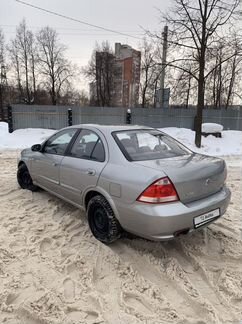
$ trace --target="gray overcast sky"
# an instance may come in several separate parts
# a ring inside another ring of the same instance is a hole
[[[163,27],[159,25],[159,15],[158,8],[164,13],[173,0],[77,0],[24,0],[25,2],[81,20],[97,25],[123,32],[135,36],[142,37],[143,32],[140,26],[149,30],[159,30]],[[15,31],[16,27],[23,18],[26,18],[27,24],[34,32],[42,27],[47,25],[56,29],[59,34],[61,41],[68,46],[68,58],[80,66],[86,65],[91,56],[96,41],[100,43],[104,40],[108,40],[114,48],[114,42],[126,43],[137,49],[140,40],[110,33],[86,26],[79,23],[67,20],[26,6],[13,0],[0,0],[0,26],[3,30],[7,41],[15,36]],[[76,87],[87,87],[86,81],[82,79]]]
[[[160,8],[163,12],[167,9],[169,0],[119,0],[121,1],[110,0],[25,0],[25,2],[54,11],[78,19],[97,25],[116,30],[125,32],[129,34],[142,37],[142,30],[139,26],[152,30],[159,28],[159,14],[156,8]],[[113,47],[115,42],[127,43],[134,47],[138,46],[139,41],[130,37],[121,36],[98,30],[87,26],[45,13],[33,8],[28,7],[13,0],[0,0],[0,26],[4,31],[7,41],[14,36],[16,26],[24,18],[26,18],[27,24],[34,32],[44,26],[48,25],[56,29],[60,36],[61,41],[68,46],[68,55],[71,60],[79,65],[86,65],[89,59],[96,41],[100,42],[108,39]]]

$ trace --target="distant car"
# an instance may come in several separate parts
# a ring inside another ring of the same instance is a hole
[[[167,240],[205,226],[216,220],[224,214],[230,201],[230,190],[225,186],[226,174],[226,164],[222,159],[194,153],[166,134],[153,128],[138,126],[121,126],[87,125],[83,124],[62,129],[53,135],[42,144],[33,145],[31,149],[26,149],[22,151],[18,164],[17,179],[21,188],[34,191],[40,187],[87,212],[89,226],[94,236],[99,240],[105,243],[110,243],[119,238],[124,230],[145,238],[153,240]]]

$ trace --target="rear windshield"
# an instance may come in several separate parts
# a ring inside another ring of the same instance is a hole
[[[113,135],[118,145],[125,156],[128,160],[133,161],[141,161],[157,159],[161,159],[175,157],[190,154],[191,152],[181,144],[176,141],[170,137],[156,130],[130,130],[126,131],[114,132]]]

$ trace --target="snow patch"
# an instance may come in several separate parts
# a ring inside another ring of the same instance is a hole
[[[203,123],[202,126],[202,132],[207,133],[221,133],[223,130],[223,126],[219,124],[215,123]]]
[[[12,134],[8,133],[8,124],[4,122],[0,122],[0,149],[22,149],[30,147],[35,144],[37,144],[41,143],[47,138],[57,131],[54,130],[46,129],[31,128],[15,130]]]
[[[8,133],[8,124],[5,122],[0,122],[0,134],[1,138],[3,135]]]
[[[215,156],[223,156],[238,155],[242,155],[242,131],[236,131],[230,130],[222,131],[222,138],[217,138],[212,135],[206,137],[202,136],[202,148],[197,148],[194,143],[195,139],[195,132],[189,129],[181,128],[169,127],[167,128],[161,128],[160,130],[166,133],[182,143],[190,149],[195,152],[208,155]]]

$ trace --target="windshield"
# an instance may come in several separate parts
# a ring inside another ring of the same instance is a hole
[[[125,156],[128,160],[133,161],[139,161],[168,158],[180,156],[190,154],[191,152],[181,144],[176,141],[170,137],[156,130],[130,130],[126,131],[123,131],[112,133],[118,145]]]

